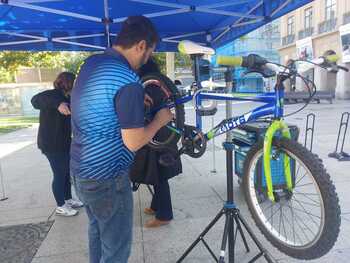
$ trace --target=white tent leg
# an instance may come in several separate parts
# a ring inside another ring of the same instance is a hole
[[[212,153],[213,151],[212,157],[212,161],[213,167],[211,171],[211,173],[215,173],[217,172],[216,167],[216,154],[215,150],[216,152],[215,141],[215,136],[212,140],[212,148],[213,146]],[[214,123],[214,116],[212,116],[211,119],[212,129],[213,129],[215,124]]]
[[[0,164],[0,180],[1,186],[2,196],[0,197],[0,201],[4,201],[8,199],[8,197],[6,197],[5,192],[5,190],[3,178],[3,174],[1,166],[1,162]]]
[[[173,82],[175,79],[175,53],[173,52],[166,52],[166,69],[167,75]]]

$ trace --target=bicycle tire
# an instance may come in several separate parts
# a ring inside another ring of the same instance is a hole
[[[154,102],[150,110],[154,109],[168,102],[174,102],[176,98],[180,98],[180,93],[175,84],[166,76],[160,73],[155,73],[146,74],[141,80],[142,84],[144,85],[145,91],[152,98]],[[174,132],[169,130],[167,127],[163,127],[158,131],[154,137],[148,144],[149,147],[156,150],[163,150],[166,148],[177,143],[181,137],[180,135]],[[176,129],[182,130],[184,127],[185,117],[185,113],[183,104],[179,104],[174,107],[173,112],[175,116],[174,120],[173,125]]]
[[[295,141],[284,138],[274,138],[272,145],[279,151],[284,151],[292,156],[297,160],[301,160],[303,164],[311,173],[312,179],[316,183],[323,202],[322,202],[324,214],[322,217],[324,218],[322,230],[314,241],[307,245],[299,246],[287,244],[286,239],[282,241],[283,232],[281,236],[274,235],[274,225],[269,223],[270,228],[268,228],[267,221],[275,218],[271,211],[271,218],[264,220],[262,209],[258,207],[257,203],[261,202],[261,207],[265,201],[258,201],[259,197],[254,197],[254,191],[251,191],[252,183],[256,184],[257,176],[252,169],[255,162],[258,163],[257,159],[262,157],[258,157],[263,151],[263,140],[261,140],[253,146],[247,154],[244,165],[243,188],[247,204],[250,212],[255,223],[264,236],[278,249],[282,252],[294,258],[309,260],[318,258],[326,254],[334,245],[339,234],[341,222],[339,200],[334,185],[324,167],[321,159],[309,151],[303,146]],[[294,195],[297,194],[294,187]],[[290,205],[290,211],[294,205]],[[254,177],[252,180],[252,173],[254,173]],[[281,221],[278,226],[281,228]],[[294,217],[290,220],[294,222]],[[285,228],[284,232],[287,236]],[[280,207],[281,211],[284,208]],[[293,231],[295,226],[293,224]]]

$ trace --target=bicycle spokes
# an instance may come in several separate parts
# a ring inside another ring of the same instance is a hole
[[[318,238],[324,226],[324,209],[322,197],[318,187],[308,168],[295,156],[287,152],[280,149],[273,149],[273,158],[271,159],[272,179],[274,186],[273,194],[275,202],[268,199],[267,188],[263,178],[257,178],[264,175],[257,171],[262,169],[257,165],[262,154],[256,157],[251,167],[250,186],[251,196],[255,197],[253,202],[260,218],[270,233],[281,241],[290,246],[303,247],[311,246]],[[288,189],[284,174],[286,171],[290,171],[293,185],[293,190]],[[282,161],[287,157],[290,161],[288,162]]]

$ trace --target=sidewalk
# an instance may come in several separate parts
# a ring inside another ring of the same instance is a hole
[[[6,194],[10,198],[0,203],[0,226],[14,225],[55,220],[45,239],[38,250],[32,262],[37,263],[63,263],[70,262],[79,263],[88,262],[87,247],[87,219],[83,208],[77,217],[69,218],[58,217],[54,215],[55,204],[51,191],[51,173],[48,162],[36,147],[36,128],[31,128],[18,131],[11,134],[0,136],[0,164],[3,170]],[[223,137],[215,142],[218,150],[216,154],[216,167],[217,173],[210,173],[213,167],[212,158],[212,146],[208,144],[208,150],[202,158],[194,159],[184,156],[183,161],[183,167],[184,173],[170,181],[174,211],[174,219],[170,225],[155,229],[146,229],[142,226],[149,217],[143,214],[143,209],[149,205],[151,196],[146,187],[142,187],[134,196],[134,233],[132,254],[129,262],[136,263],[158,263],[175,262],[196,238],[222,207],[223,201],[226,197],[226,186],[225,153],[221,148]],[[341,233],[335,246],[332,251],[322,258],[311,262],[346,262],[350,255],[350,200],[349,196],[350,180],[349,172],[350,162],[341,162],[328,158],[327,154],[334,150],[340,119],[340,113],[349,109],[349,102],[337,102],[332,105],[324,104],[312,104],[304,111],[286,120],[297,125],[301,128],[301,137],[299,141],[303,142],[303,135],[306,115],[311,112],[316,113],[316,123],[314,145],[314,152],[318,153],[324,160],[325,165],[335,183],[340,200],[342,211],[342,220]],[[247,220],[262,243],[279,262],[302,262],[299,260],[294,260],[277,251],[260,233],[253,222],[245,204],[244,197],[235,179],[234,191],[235,199],[243,217]],[[205,239],[214,251],[218,255],[222,237],[223,219],[210,231]],[[213,261],[203,244],[199,244],[188,256],[184,262],[204,263]],[[248,262],[257,250],[248,237],[248,242],[253,252],[246,254],[241,240],[238,236],[236,262]],[[215,119],[216,124],[225,115],[224,108],[220,107]],[[349,135],[348,135],[344,150],[350,152]],[[242,104],[239,111],[245,111],[248,105]],[[291,111],[299,106],[288,106]],[[188,119],[190,123],[192,113],[188,113]],[[267,262],[261,259],[257,262]],[[206,123],[211,123],[209,118]],[[3,145],[7,145],[6,151]]]

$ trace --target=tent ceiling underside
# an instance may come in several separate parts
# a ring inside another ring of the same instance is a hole
[[[236,39],[269,22],[295,9],[312,1],[313,0],[233,0],[229,1],[197,0],[124,0],[115,1],[101,0],[91,0],[87,2],[82,0],[0,0],[0,50],[69,50],[76,51],[101,50],[110,45],[120,29],[121,22],[131,15],[144,15],[150,18],[157,28],[161,41],[157,47],[158,51],[175,51],[178,41],[188,39],[216,48]]]

